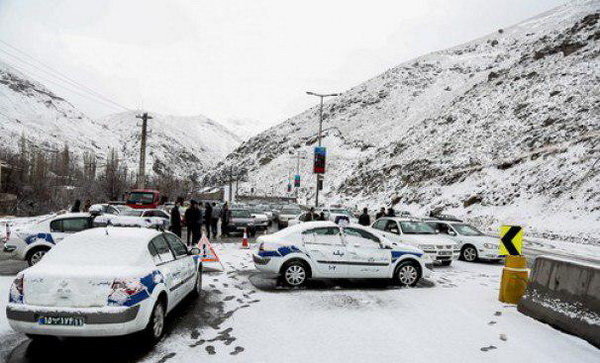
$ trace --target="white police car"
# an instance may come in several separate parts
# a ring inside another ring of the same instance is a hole
[[[261,236],[257,240],[258,248],[253,255],[255,266],[260,271],[279,275],[284,283],[290,286],[301,286],[310,278],[391,278],[401,285],[412,286],[416,285],[421,277],[428,277],[432,261],[420,249],[401,244],[393,244],[379,233],[371,228],[352,224],[345,226],[339,226],[329,220],[297,224],[270,235]]]
[[[91,229],[67,237],[55,247],[37,264],[19,273],[11,287],[6,312],[9,324],[14,330],[27,334],[32,338],[44,336],[76,336],[81,337],[104,336],[116,336],[140,332],[153,344],[160,339],[164,332],[164,318],[187,294],[200,294],[202,281],[202,263],[194,253],[200,253],[197,249],[191,251],[172,233],[143,228],[108,227]]]
[[[503,256],[499,254],[499,246],[497,237],[487,236],[476,228],[459,220],[427,220],[426,223],[436,230],[436,232],[450,238],[456,242],[460,251],[460,258],[465,261],[472,262],[479,260],[496,261],[502,260]]]
[[[64,238],[75,233],[92,228],[99,225],[102,226],[107,224],[127,226],[148,227],[156,226],[165,227],[164,219],[159,217],[147,217],[143,218],[137,217],[117,216],[108,214],[104,215],[99,215],[95,213],[69,213],[58,215],[53,215],[49,217],[30,225],[26,225],[12,231],[11,235],[4,243],[4,252],[12,254],[14,258],[27,261],[31,267],[39,262],[49,250]]]

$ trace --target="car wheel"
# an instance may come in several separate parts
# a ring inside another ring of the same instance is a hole
[[[297,260],[288,263],[282,270],[282,279],[284,283],[288,286],[293,287],[299,287],[305,284],[309,274],[307,265],[301,261]]]
[[[202,269],[200,268],[197,273],[196,281],[194,287],[194,288],[191,293],[193,297],[198,297],[201,295],[202,289],[202,278],[203,272],[202,274]]]
[[[421,276],[421,272],[416,262],[410,261],[404,261],[399,264],[396,269],[396,273],[394,277],[396,283],[402,286],[415,286],[418,282]]]
[[[40,247],[32,250],[28,253],[27,257],[27,261],[30,267],[38,263],[48,251],[50,249],[46,247]]]
[[[478,258],[478,253],[475,247],[471,246],[466,246],[462,249],[461,254],[461,259],[468,262],[475,262]]]
[[[148,344],[153,345],[159,342],[164,334],[165,322],[165,305],[162,300],[158,300],[155,304],[151,314],[150,319],[143,333],[145,339]]]

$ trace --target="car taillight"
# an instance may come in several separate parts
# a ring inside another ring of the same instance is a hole
[[[24,276],[20,273],[15,279],[12,284],[10,290],[9,298],[9,302],[14,303],[23,303],[24,289]]]
[[[139,279],[135,279],[115,279],[111,287],[111,291],[108,297],[108,301],[109,305],[126,305],[127,301],[133,296],[143,291],[144,291],[144,286]]]

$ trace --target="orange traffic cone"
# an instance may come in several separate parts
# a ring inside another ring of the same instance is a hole
[[[247,229],[244,229],[243,237],[242,242],[241,248],[246,249],[250,248],[249,247],[248,239],[247,234]]]

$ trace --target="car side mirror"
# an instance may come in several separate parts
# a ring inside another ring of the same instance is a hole
[[[201,254],[201,250],[199,248],[195,247],[189,250],[189,254],[192,255],[197,255]]]
[[[456,232],[455,232],[451,230],[450,231],[449,229],[448,234],[452,236],[456,236]]]

